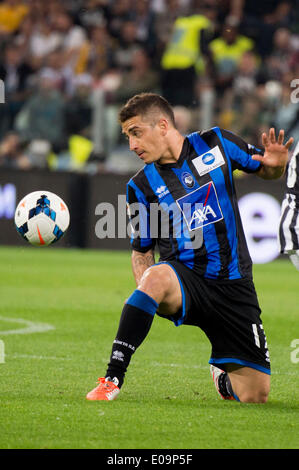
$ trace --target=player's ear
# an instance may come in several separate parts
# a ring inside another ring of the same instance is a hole
[[[165,136],[169,128],[169,124],[166,118],[161,118],[158,123],[158,125],[160,129],[163,136]]]

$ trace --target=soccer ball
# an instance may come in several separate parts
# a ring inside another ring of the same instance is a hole
[[[19,203],[15,212],[15,223],[18,233],[27,241],[33,245],[42,246],[47,246],[59,240],[65,233],[69,226],[70,218],[68,207],[62,199],[54,193],[47,191],[35,191],[25,196]]]

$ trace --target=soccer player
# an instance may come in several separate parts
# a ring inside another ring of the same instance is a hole
[[[287,187],[281,209],[281,216],[279,226],[279,234],[278,239],[279,241],[280,253],[288,255],[290,259],[299,272],[299,142],[298,142],[288,165],[286,175],[286,185]]]
[[[294,139],[284,144],[284,130],[276,137],[274,128],[262,136],[264,152],[246,143],[239,137],[218,127],[184,136],[177,130],[172,108],[164,98],[156,94],[145,93],[133,96],[120,111],[119,118],[123,133],[128,137],[130,150],[135,152],[146,165],[127,184],[127,200],[132,228],[132,267],[137,287],[125,302],[105,377],[100,378],[97,387],[86,395],[88,400],[113,400],[119,393],[132,355],[147,336],[156,313],[172,321],[177,326],[185,324],[201,327],[211,343],[210,371],[217,391],[222,399],[262,403],[267,401],[270,388],[270,362],[266,339],[260,316],[261,312],[252,278],[252,267],[239,214],[233,179],[233,171],[237,168],[250,173],[254,172],[264,179],[274,179],[283,176],[288,158],[288,150]],[[151,222],[157,206],[160,214],[157,234],[153,233]],[[160,253],[160,261],[155,263],[155,245]],[[168,235],[162,232],[168,220]],[[135,223],[136,203],[140,209]]]

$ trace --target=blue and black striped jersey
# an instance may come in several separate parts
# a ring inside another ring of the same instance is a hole
[[[180,157],[176,163],[162,165],[156,162],[146,165],[127,183],[127,195],[128,213],[132,229],[130,244],[135,251],[145,252],[156,246],[160,253],[160,261],[178,260],[204,277],[221,280],[247,278],[252,278],[252,265],[243,230],[238,207],[233,178],[233,170],[239,169],[249,173],[257,172],[261,164],[250,157],[254,154],[264,154],[261,150],[245,142],[239,137],[228,131],[216,127],[207,131],[192,133],[185,138]]]

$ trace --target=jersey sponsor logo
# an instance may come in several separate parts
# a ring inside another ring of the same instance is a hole
[[[184,172],[181,177],[182,183],[188,188],[192,188],[194,186],[195,182],[193,176],[189,173],[188,172]]]
[[[225,164],[226,163],[218,145],[207,152],[199,156],[192,160],[192,162],[200,176],[202,176]]]
[[[206,165],[211,165],[215,162],[215,158],[214,154],[209,152],[209,153],[204,154],[204,156],[202,158],[202,162]]]
[[[211,182],[206,184],[177,200],[176,202],[180,209],[183,215],[189,230],[192,231],[217,222],[223,219],[223,216],[214,184],[215,183]]]

